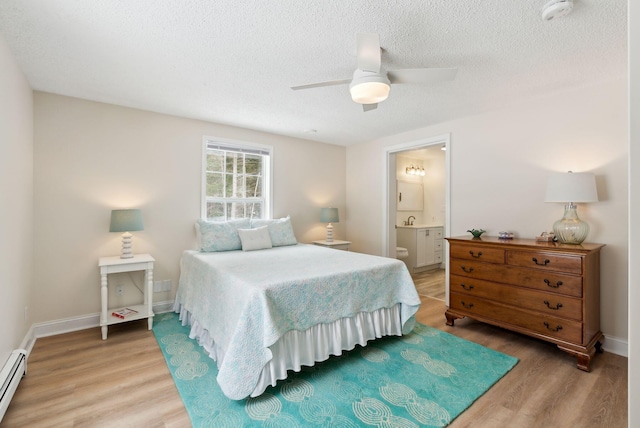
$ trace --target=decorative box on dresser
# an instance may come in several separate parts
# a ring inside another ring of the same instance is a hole
[[[445,314],[448,325],[454,326],[454,319],[468,317],[554,343],[560,349],[577,357],[577,365],[580,370],[589,371],[591,359],[600,348],[604,337],[600,329],[600,250],[605,245],[584,243],[580,245],[572,245],[523,239],[502,239],[491,237],[474,238],[465,236],[446,238],[450,245],[450,305]]]

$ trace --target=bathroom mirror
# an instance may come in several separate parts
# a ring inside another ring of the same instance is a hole
[[[424,196],[422,183],[411,182],[407,181],[397,180],[397,211],[423,211],[423,200]]]

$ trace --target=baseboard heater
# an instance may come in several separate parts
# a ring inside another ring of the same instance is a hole
[[[15,349],[11,354],[4,366],[0,372],[0,382],[2,382],[2,386],[0,390],[0,422],[2,421],[11,400],[15,392],[22,377],[26,374],[27,364],[27,352],[23,349]]]

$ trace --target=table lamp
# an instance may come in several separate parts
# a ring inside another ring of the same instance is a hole
[[[118,210],[112,210],[111,215],[110,232],[124,232],[122,235],[122,250],[120,258],[124,259],[133,258],[132,245],[132,236],[130,232],[144,230],[141,210],[137,209],[122,209]]]
[[[589,232],[589,225],[578,218],[576,203],[598,202],[598,198],[594,173],[574,173],[570,171],[567,173],[557,173],[552,175],[548,178],[545,202],[561,202],[566,204],[563,218],[554,223],[553,228],[555,235],[559,242],[567,244],[581,244],[586,238]]]
[[[321,208],[320,221],[327,223],[327,231],[326,242],[333,242],[333,228],[332,223],[339,222],[338,209],[336,208]]]

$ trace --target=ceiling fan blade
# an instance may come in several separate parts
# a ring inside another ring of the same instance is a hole
[[[424,68],[420,69],[404,69],[388,71],[387,76],[392,84],[397,83],[434,83],[444,81],[453,80],[456,76],[458,69],[456,68]]]
[[[364,113],[365,112],[377,109],[378,104],[376,103],[372,104],[362,104],[363,108]]]
[[[347,84],[351,82],[351,79],[341,79],[343,80],[338,80],[322,82],[310,84],[295,86],[291,87],[292,90],[298,90],[314,88],[321,87],[338,85],[343,84]]]
[[[381,52],[379,38],[378,34],[372,33],[357,33],[357,49],[358,69],[379,73],[381,65]]]

